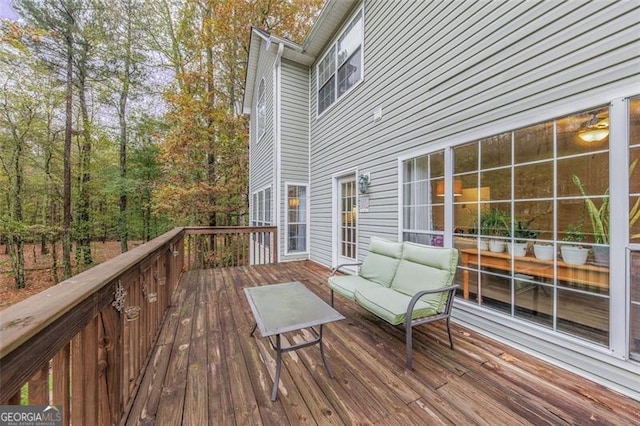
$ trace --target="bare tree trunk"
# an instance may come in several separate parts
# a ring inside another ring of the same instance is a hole
[[[215,100],[214,59],[212,42],[211,15],[211,8],[206,7],[204,16],[205,20],[204,25],[208,43],[206,47],[206,72],[208,107],[213,109]],[[215,141],[215,122],[210,112],[207,117],[208,135],[212,138],[209,142],[210,152],[207,153],[208,179],[208,183],[213,187],[215,186],[216,176],[216,156],[214,151]],[[216,193],[211,191],[209,195],[209,202],[212,210],[209,216],[209,226],[217,226],[217,206]]]
[[[82,121],[82,142],[80,152],[80,164],[81,172],[79,190],[77,223],[76,225],[77,235],[76,258],[80,264],[89,265],[93,264],[90,242],[91,244],[90,200],[91,162],[91,126],[86,99],[86,52],[84,52],[78,68],[79,73],[79,88],[78,92]]]
[[[131,13],[127,14],[124,66],[122,78],[122,86],[120,94],[118,109],[120,132],[120,139],[119,143],[120,153],[120,171],[121,185],[119,201],[119,218],[118,223],[121,253],[128,251],[127,197],[126,183],[127,173],[127,106],[130,83],[130,78],[132,31],[132,20]]]
[[[72,276],[71,266],[71,164],[72,122],[73,68],[73,42],[70,28],[66,34],[67,52],[66,75],[66,105],[65,114],[66,118],[65,129],[65,135],[63,159],[64,163],[63,204],[63,236],[62,234],[64,280]],[[72,21],[72,17],[68,16],[68,20]]]
[[[24,180],[22,162],[22,158],[23,144],[21,139],[16,138],[16,152],[14,166],[15,177],[14,200],[14,221],[21,224],[23,220],[23,194]],[[14,277],[17,288],[24,288],[26,284],[25,280],[24,261],[24,235],[20,232],[16,232],[11,240],[12,248],[11,258],[13,265]]]

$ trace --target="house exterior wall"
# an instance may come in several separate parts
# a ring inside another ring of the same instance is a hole
[[[429,144],[450,140],[469,140],[530,124],[588,107],[607,103],[617,96],[628,96],[638,80],[638,2],[538,2],[392,2],[373,0],[365,2],[364,81],[317,118],[316,112],[317,96],[316,67],[311,68],[311,259],[326,265],[332,265],[332,176],[357,168],[358,173],[371,173],[370,212],[359,214],[359,258],[366,254],[366,244],[372,234],[395,237],[398,233],[398,179],[397,158],[401,155]],[[382,107],[383,119],[374,123],[373,110]]]
[[[304,259],[308,258],[308,253],[292,254],[286,255],[287,220],[285,216],[287,199],[286,184],[308,184],[309,178],[309,68],[287,60],[281,59],[281,82],[280,86],[281,100],[281,124],[280,128],[281,146],[281,164],[280,193],[282,193],[280,211],[282,212],[280,220],[280,246],[283,251],[282,260]]]
[[[252,113],[250,117],[249,182],[250,216],[253,221],[253,198],[252,194],[269,186],[274,187],[276,166],[275,137],[275,89],[274,66],[277,56],[272,50],[261,48],[254,88],[256,95],[253,100]],[[266,109],[265,132],[261,139],[257,140],[257,109],[256,105],[258,98],[257,94],[259,85],[263,77],[265,82]]]
[[[315,64],[310,71],[310,259],[330,267],[335,264],[334,229],[334,180],[346,172],[371,173],[369,212],[358,214],[358,258],[364,258],[370,235],[398,238],[400,221],[398,159],[432,146],[444,146],[471,141],[609,103],[613,100],[640,93],[640,38],[639,34],[640,4],[632,1],[600,2],[394,2],[372,0],[364,2],[364,79],[355,87],[317,117],[317,80]],[[621,359],[619,355],[523,325],[505,324],[502,318],[475,306],[457,305],[453,316],[465,324],[579,373],[614,386],[635,397],[640,398],[636,385],[640,379],[638,364]],[[382,108],[382,119],[374,121],[373,112]]]

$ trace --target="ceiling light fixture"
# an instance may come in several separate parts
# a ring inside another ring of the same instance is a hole
[[[609,136],[609,122],[608,118],[599,119],[596,113],[593,113],[591,119],[583,123],[582,126],[583,130],[578,133],[579,138],[586,142],[597,142],[602,140]]]

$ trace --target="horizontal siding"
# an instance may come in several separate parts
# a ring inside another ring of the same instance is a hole
[[[262,189],[270,185],[272,186],[275,179],[275,173],[274,110],[274,92],[273,69],[275,58],[274,54],[264,49],[264,43],[260,50],[258,65],[256,76],[252,109],[252,113],[250,117],[250,155],[249,188],[250,194]],[[263,77],[265,81],[266,95],[266,120],[265,133],[260,140],[256,140],[257,135],[256,130],[258,90],[260,82]],[[250,197],[250,215],[253,215],[253,197]]]
[[[305,184],[309,181],[309,105],[308,91],[309,71],[307,67],[300,66],[290,61],[283,59],[281,63],[281,191],[281,223],[280,242],[283,252],[286,250],[285,240],[287,231],[285,214],[286,210],[286,182]],[[283,255],[284,260],[306,259],[308,255]]]
[[[397,157],[432,142],[444,140],[464,140],[466,134],[492,134],[575,111],[575,105],[608,103],[614,96],[633,95],[623,92],[638,82],[640,75],[640,3],[636,1],[561,2],[533,1],[450,2],[392,2],[373,0],[365,3],[365,48],[364,81],[328,109],[320,118],[316,118],[315,65],[312,69],[311,112],[311,257],[319,263],[330,265],[332,244],[332,175],[358,167],[359,172],[372,173],[370,213],[360,214],[359,246],[365,248],[370,235],[396,236],[398,230]],[[373,110],[382,106],[384,118],[375,124],[372,119]]]

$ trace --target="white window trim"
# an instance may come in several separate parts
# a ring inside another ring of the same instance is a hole
[[[316,88],[315,92],[316,96],[315,106],[316,114],[316,119],[318,119],[333,108],[340,100],[344,98],[363,82],[365,78],[365,66],[364,61],[365,39],[364,35],[365,29],[364,24],[365,16],[364,5],[356,10],[352,16],[346,22],[337,34],[327,46],[325,52],[315,66],[316,84]],[[362,39],[360,45],[360,58],[362,70],[360,81],[358,81],[338,98],[338,83],[337,79],[338,65],[338,61],[337,57],[338,53],[337,44],[339,39],[343,36],[345,31],[360,12]],[[335,77],[335,86],[334,88],[335,100],[320,113],[318,113],[318,96],[320,87],[318,67],[330,52],[332,47],[335,47],[334,52],[334,59],[335,69],[333,74]]]
[[[285,246],[285,255],[298,256],[309,255],[310,239],[310,208],[309,183],[285,182],[284,200],[285,210],[284,215],[285,219],[284,224],[285,236],[284,234]],[[289,219],[288,190],[290,186],[298,186],[305,187],[305,205],[306,211],[305,219],[306,231],[305,235],[306,239],[306,250],[302,251],[290,252],[289,247],[289,239],[288,235],[289,229]]]
[[[625,96],[617,93],[612,97],[588,97],[572,102],[560,105],[541,114],[537,114],[511,121],[503,120],[498,123],[492,123],[452,137],[434,141],[397,156],[398,196],[398,240],[401,241],[404,230],[403,206],[404,202],[403,187],[404,183],[403,164],[407,160],[445,149],[445,207],[453,203],[451,192],[453,175],[452,148],[468,142],[515,130],[546,121],[554,121],[561,117],[601,106],[610,105],[610,128],[615,128],[620,134],[614,136],[613,130],[609,146],[609,164],[627,164],[628,144],[621,141],[627,136],[620,129],[627,129],[628,116],[624,108],[629,98],[637,95],[637,88],[625,91],[635,94]],[[629,319],[623,317],[627,311],[629,300],[624,288],[611,286],[609,295],[611,312],[609,319],[609,343],[605,346],[576,337],[549,330],[530,324],[512,316],[503,316],[511,321],[507,327],[513,329],[520,327],[533,336],[558,342],[575,344],[577,350],[598,360],[610,363],[612,359],[627,361],[629,350]],[[618,241],[612,235],[610,245],[624,246],[626,256],[618,257],[612,256],[610,266],[610,283],[619,282],[628,282],[628,272],[625,264],[630,250],[640,249],[640,244],[630,245],[628,240]],[[504,315],[490,311],[456,297],[456,305],[478,316],[484,316],[493,320]],[[445,247],[452,245],[452,231],[451,226],[453,219],[452,207],[445,210]],[[628,213],[621,209],[611,209],[610,223],[628,223]],[[610,167],[610,182],[626,182],[620,176],[625,170],[621,168]],[[612,205],[618,205],[626,195],[621,193],[624,188],[620,187],[610,195]],[[618,326],[621,322],[626,324],[623,332]]]
[[[271,185],[266,185],[254,191],[251,195],[252,204],[251,207],[251,212],[252,216],[250,221],[253,225],[254,221],[261,224],[250,226],[273,226],[273,209],[274,201],[273,190]],[[270,218],[272,219],[269,224],[264,224],[265,220],[264,219],[265,213],[267,212],[266,205],[266,190],[270,190]],[[262,205],[257,205],[254,211],[255,200],[254,202],[254,197],[256,197],[259,203],[260,197],[259,193],[263,193],[262,200]],[[262,211],[262,218],[261,216]]]
[[[258,86],[258,94],[256,104],[256,136],[257,134],[256,142],[260,142],[266,133],[266,82],[263,76]],[[263,121],[263,125],[260,129],[260,119],[261,113],[260,104],[262,102],[264,103],[263,114],[264,114]],[[261,84],[264,88],[261,98],[260,93],[260,88]]]
[[[433,147],[425,148],[420,148],[420,153],[416,155],[408,154],[398,157],[397,162],[398,184],[398,226],[397,235],[398,241],[403,241],[403,233],[412,233],[426,235],[439,235],[443,236],[443,247],[453,247],[452,233],[453,229],[452,221],[453,215],[453,198],[452,194],[453,190],[453,173],[452,150],[455,145],[445,146],[441,144],[434,144]],[[404,221],[404,163],[415,158],[435,153],[443,150],[445,159],[445,172],[444,176],[445,188],[445,192],[443,201],[445,209],[445,227],[443,231],[429,230],[421,230],[406,228]]]

